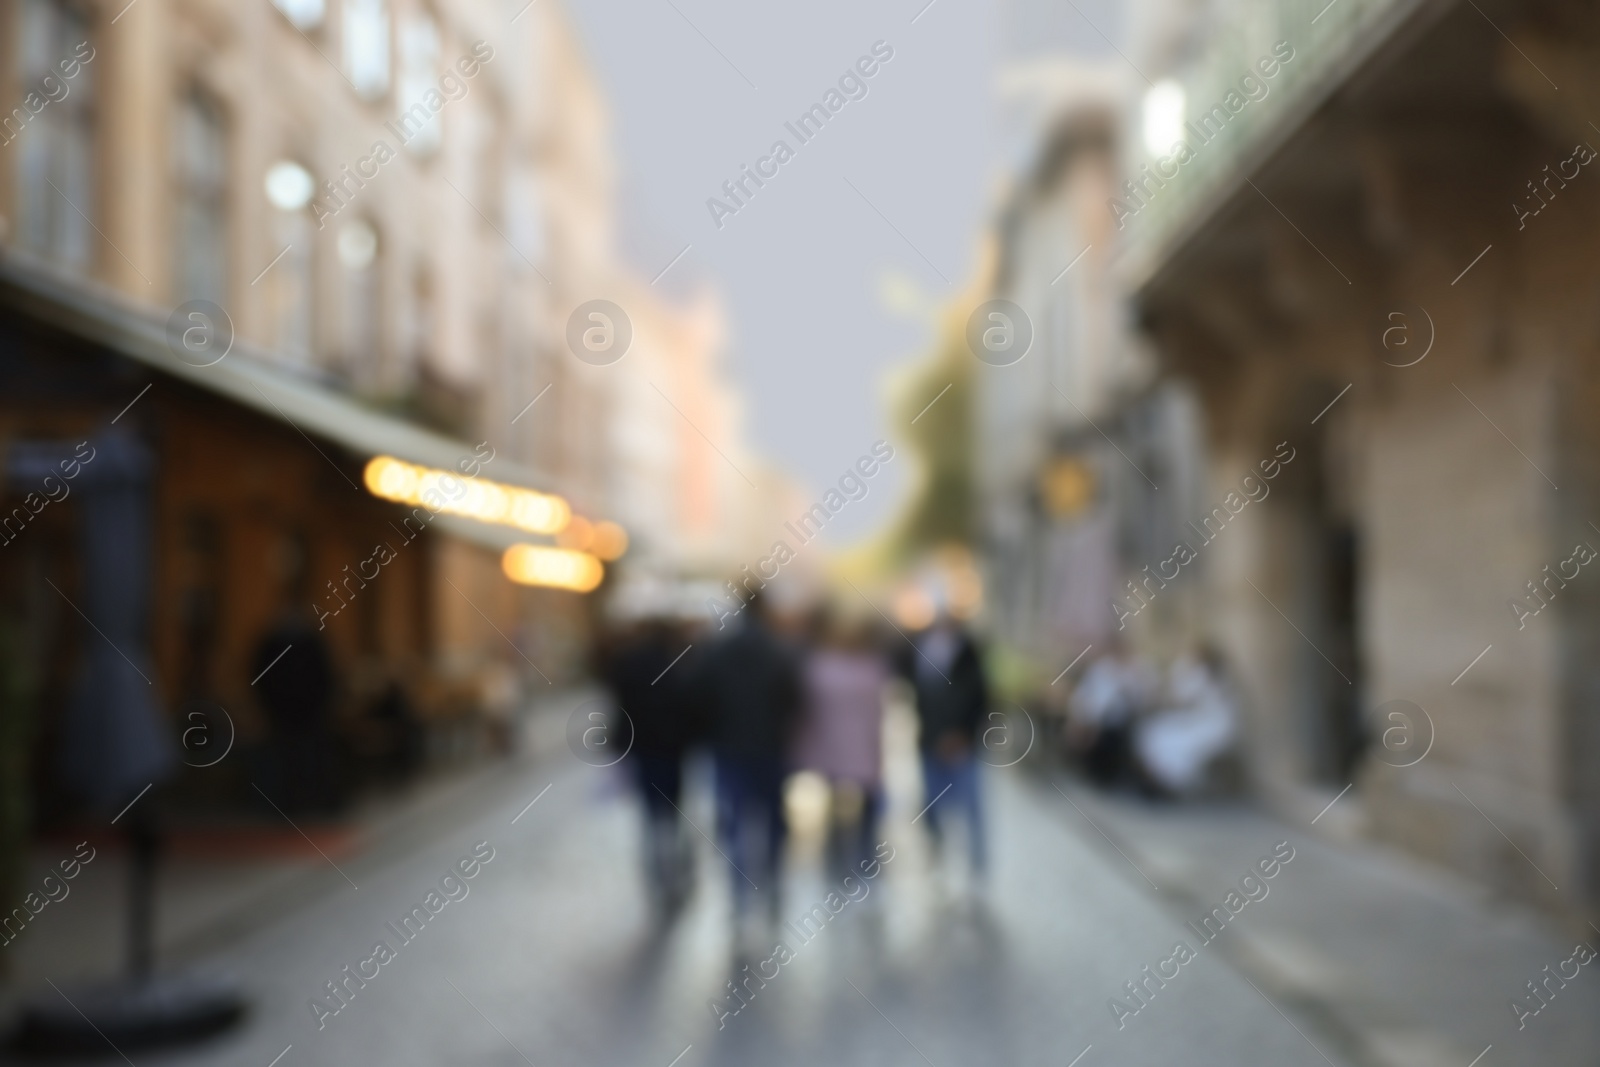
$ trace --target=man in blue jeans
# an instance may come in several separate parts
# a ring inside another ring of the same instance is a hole
[[[955,619],[943,611],[933,625],[912,637],[913,648],[900,658],[900,672],[912,685],[919,724],[919,744],[927,808],[924,818],[936,843],[942,841],[951,811],[960,809],[966,821],[972,873],[981,879],[987,868],[986,840],[981,812],[975,743],[989,697],[979,650],[974,640]]]
[[[709,714],[711,746],[715,765],[718,829],[732,868],[736,925],[746,920],[756,894],[765,895],[769,919],[776,920],[779,903],[779,862],[787,831],[783,802],[783,785],[788,770],[787,757],[800,706],[799,664],[795,652],[771,627],[764,599],[758,593],[746,605],[734,630],[711,647],[700,681]]]

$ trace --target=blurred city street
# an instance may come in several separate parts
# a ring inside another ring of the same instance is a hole
[[[239,978],[256,1005],[239,1031],[174,1054],[136,1054],[136,1064],[231,1064],[300,1064],[743,1064],[1069,1064],[1212,1064],[1464,1065],[1492,1043],[1498,1063],[1585,1064],[1600,1030],[1600,985],[1581,981],[1521,1034],[1501,1005],[1507,992],[1566,950],[1549,925],[1391,854],[1308,838],[1234,804],[1184,810],[1095,797],[1076,783],[1011,769],[989,775],[996,861],[989,888],[976,892],[935,864],[916,819],[914,771],[903,750],[891,764],[891,809],[884,835],[895,851],[870,893],[804,942],[780,929],[797,955],[719,1030],[709,1006],[756,956],[734,958],[728,929],[728,862],[701,838],[699,891],[673,927],[655,925],[637,873],[639,822],[610,772],[581,764],[559,749],[559,716],[551,716],[545,753],[457,784],[372,832],[367,845],[335,860],[293,863],[278,887],[240,904],[233,936],[210,939],[203,964]],[[484,840],[494,849],[464,899],[450,906],[320,1030],[308,1002],[381,936],[453,862]],[[1208,947],[1184,924],[1224,898],[1239,874],[1284,839],[1297,850],[1265,897]],[[1136,1004],[1121,987],[1183,939],[1199,957],[1120,1029],[1107,1000]],[[797,921],[830,891],[801,835],[784,892],[782,917]],[[38,960],[38,974],[66,985],[82,957]],[[696,801],[688,816],[708,828],[712,817]],[[1421,937],[1439,948],[1422,955],[1408,947]]]
[[[0,0],[0,1062],[277,1067],[320,1065],[1130,1067],[1593,1067],[1600,1059],[1600,583],[1600,174],[1600,9],[1594,0],[823,0]]]

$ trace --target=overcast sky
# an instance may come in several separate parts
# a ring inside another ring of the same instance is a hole
[[[994,93],[1000,59],[1063,49],[1092,56],[1108,49],[1087,19],[1114,36],[1118,19],[1113,0],[1062,2],[973,0],[835,0],[779,5],[717,0],[566,0],[611,109],[620,176],[623,254],[651,278],[688,244],[693,247],[660,283],[676,292],[700,279],[716,285],[727,303],[730,337],[725,369],[746,400],[745,440],[809,488],[825,486],[888,431],[883,384],[887,369],[925,354],[932,338],[928,321],[892,311],[882,295],[891,278],[939,303],[962,287],[974,265],[978,234],[992,212],[1001,176],[1015,163],[1017,138],[1002,124]],[[894,53],[867,82],[867,96],[850,102],[807,144],[785,130],[880,40]],[[891,517],[908,483],[909,465],[896,463],[830,529],[835,545],[855,540]],[[705,203],[782,138],[796,154],[719,229]]]

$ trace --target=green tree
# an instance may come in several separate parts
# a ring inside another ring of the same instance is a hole
[[[886,546],[887,564],[903,564],[942,544],[972,545],[976,533],[974,471],[974,359],[966,347],[964,325],[969,303],[963,299],[944,316],[935,347],[929,358],[909,369],[891,393],[892,419],[899,439],[917,461],[918,483],[905,509],[894,526]]]

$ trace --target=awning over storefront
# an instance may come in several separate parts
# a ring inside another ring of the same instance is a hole
[[[179,358],[170,341],[167,321],[115,292],[81,278],[65,276],[51,266],[21,252],[0,253],[0,306],[107,348],[134,361],[288,425],[314,441],[330,443],[363,460],[384,454],[425,466],[454,471],[461,460],[474,455],[474,446],[373,410],[323,384],[273,364],[268,354],[236,340],[221,361],[201,367]],[[523,531],[441,514],[435,522],[449,534],[499,551],[516,542],[548,540]],[[498,482],[537,490],[533,473],[501,454],[493,460],[492,477]]]

